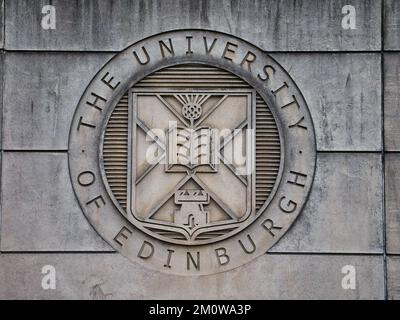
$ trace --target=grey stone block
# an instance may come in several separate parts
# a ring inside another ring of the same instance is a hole
[[[385,145],[385,150],[390,151],[400,151],[400,95],[399,91],[400,83],[400,53],[385,53],[384,60],[384,103]]]
[[[381,87],[380,54],[272,54],[290,74],[302,92],[309,106],[313,119],[316,133],[317,145],[318,150],[329,151],[376,151],[381,150]]]
[[[2,164],[2,204],[1,235],[1,251],[76,251],[107,250],[112,251],[111,247],[103,241],[89,224],[76,201],[70,182],[67,166],[67,153],[46,153],[4,152]]]
[[[171,29],[192,28],[210,29],[229,33],[243,38],[268,51],[277,51],[366,50],[380,50],[381,38],[381,1],[371,0],[352,0],[351,4],[356,8],[356,29],[346,30],[342,28],[342,8],[349,3],[343,0],[310,0],[306,1],[286,0],[257,1],[237,0],[214,1],[210,0],[192,1],[180,0],[132,0],[109,1],[103,0],[70,1],[64,0],[52,1],[57,13],[56,30],[44,30],[41,26],[41,10],[46,1],[6,0],[6,48],[16,50],[95,50],[118,51],[142,38]]]
[[[318,154],[316,175],[308,202],[296,222],[283,238],[270,250],[274,252],[319,252],[352,253],[381,253],[383,249],[382,230],[383,226],[382,203],[382,173],[381,156],[377,154],[323,154]]]
[[[388,299],[395,300],[400,300],[400,256],[388,256],[387,259],[387,283]]]
[[[383,257],[376,256],[265,255],[244,266],[228,272],[209,276],[193,277],[171,276],[147,270],[136,264],[129,262],[118,254],[43,254],[39,255],[25,254],[2,254],[0,258],[0,299],[9,299],[384,299]],[[42,277],[41,270],[44,265],[51,265],[56,268],[56,290],[42,290],[41,285]],[[342,268],[347,265],[354,265],[356,273],[356,288],[345,290],[342,286],[343,273]]]
[[[5,57],[4,114],[4,149],[26,149],[30,150],[41,149],[67,149],[68,143],[68,135],[73,114],[83,91],[100,68],[112,56],[108,54],[51,53],[7,53]]]
[[[399,176],[400,168],[400,154],[387,154],[385,158],[385,181],[386,189],[385,187],[386,227],[386,234],[387,232],[386,241],[387,251],[390,253],[400,254],[400,174]]]
[[[321,150],[353,150],[372,151],[381,149],[380,58],[379,54],[274,54],[275,58],[288,70],[305,96],[313,117],[317,138],[317,147]],[[4,149],[67,149],[69,127],[73,113],[84,89],[96,72],[112,55],[106,54],[77,53],[73,54],[59,53],[7,53],[5,60],[6,65],[5,78]],[[24,90],[14,90],[23,86]]]
[[[384,42],[384,50],[396,50],[400,49],[400,2],[397,0],[384,0],[384,24],[383,28]]]

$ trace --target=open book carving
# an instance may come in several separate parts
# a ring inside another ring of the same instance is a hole
[[[206,127],[201,127],[196,129],[175,127],[170,130],[168,137],[168,150],[167,171],[172,172],[182,171],[185,172],[189,169],[192,170],[197,167],[200,171],[216,171],[215,133],[213,129]]]

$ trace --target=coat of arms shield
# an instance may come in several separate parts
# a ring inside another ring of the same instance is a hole
[[[211,90],[197,89],[166,89],[132,88],[129,95],[130,111],[129,118],[128,165],[128,192],[127,207],[128,217],[161,239],[186,244],[198,244],[211,242],[221,238],[245,223],[255,210],[254,147],[254,118],[255,91],[250,89]]]

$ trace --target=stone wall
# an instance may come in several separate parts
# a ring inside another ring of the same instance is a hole
[[[2,77],[0,285],[0,299],[43,298],[83,299],[98,298],[169,298],[336,299],[400,299],[400,0],[253,0],[198,0],[121,0],[117,1],[95,0],[70,1],[64,0],[3,0],[0,14],[1,73]],[[291,229],[267,254],[235,270],[210,276],[192,277],[171,276],[148,270],[126,259],[112,249],[87,222],[74,196],[68,170],[68,135],[74,111],[84,90],[99,69],[116,53],[138,40],[163,31],[183,28],[197,28],[221,31],[243,38],[271,54],[289,73],[302,91],[310,109],[316,130],[317,152],[316,176],[307,205]],[[57,273],[57,289],[45,291],[41,286],[43,265],[53,265]],[[48,4],[56,7],[56,29],[44,30],[41,25],[43,6]],[[349,4],[356,8],[356,29],[343,29],[342,24],[342,7]],[[355,266],[357,284],[353,290],[342,288],[345,265]]]

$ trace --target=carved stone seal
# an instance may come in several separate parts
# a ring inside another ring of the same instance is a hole
[[[125,256],[146,266],[163,272],[182,275],[197,275],[217,273],[237,267],[263,254],[284,235],[300,213],[308,197],[313,181],[316,157],[314,128],[308,107],[300,91],[285,70],[269,55],[245,41],[223,33],[200,30],[180,30],[155,35],[130,46],[110,60],[96,75],[84,92],[76,109],[70,131],[69,146],[69,171],[74,191],[85,215],[97,232],[113,247]]]

